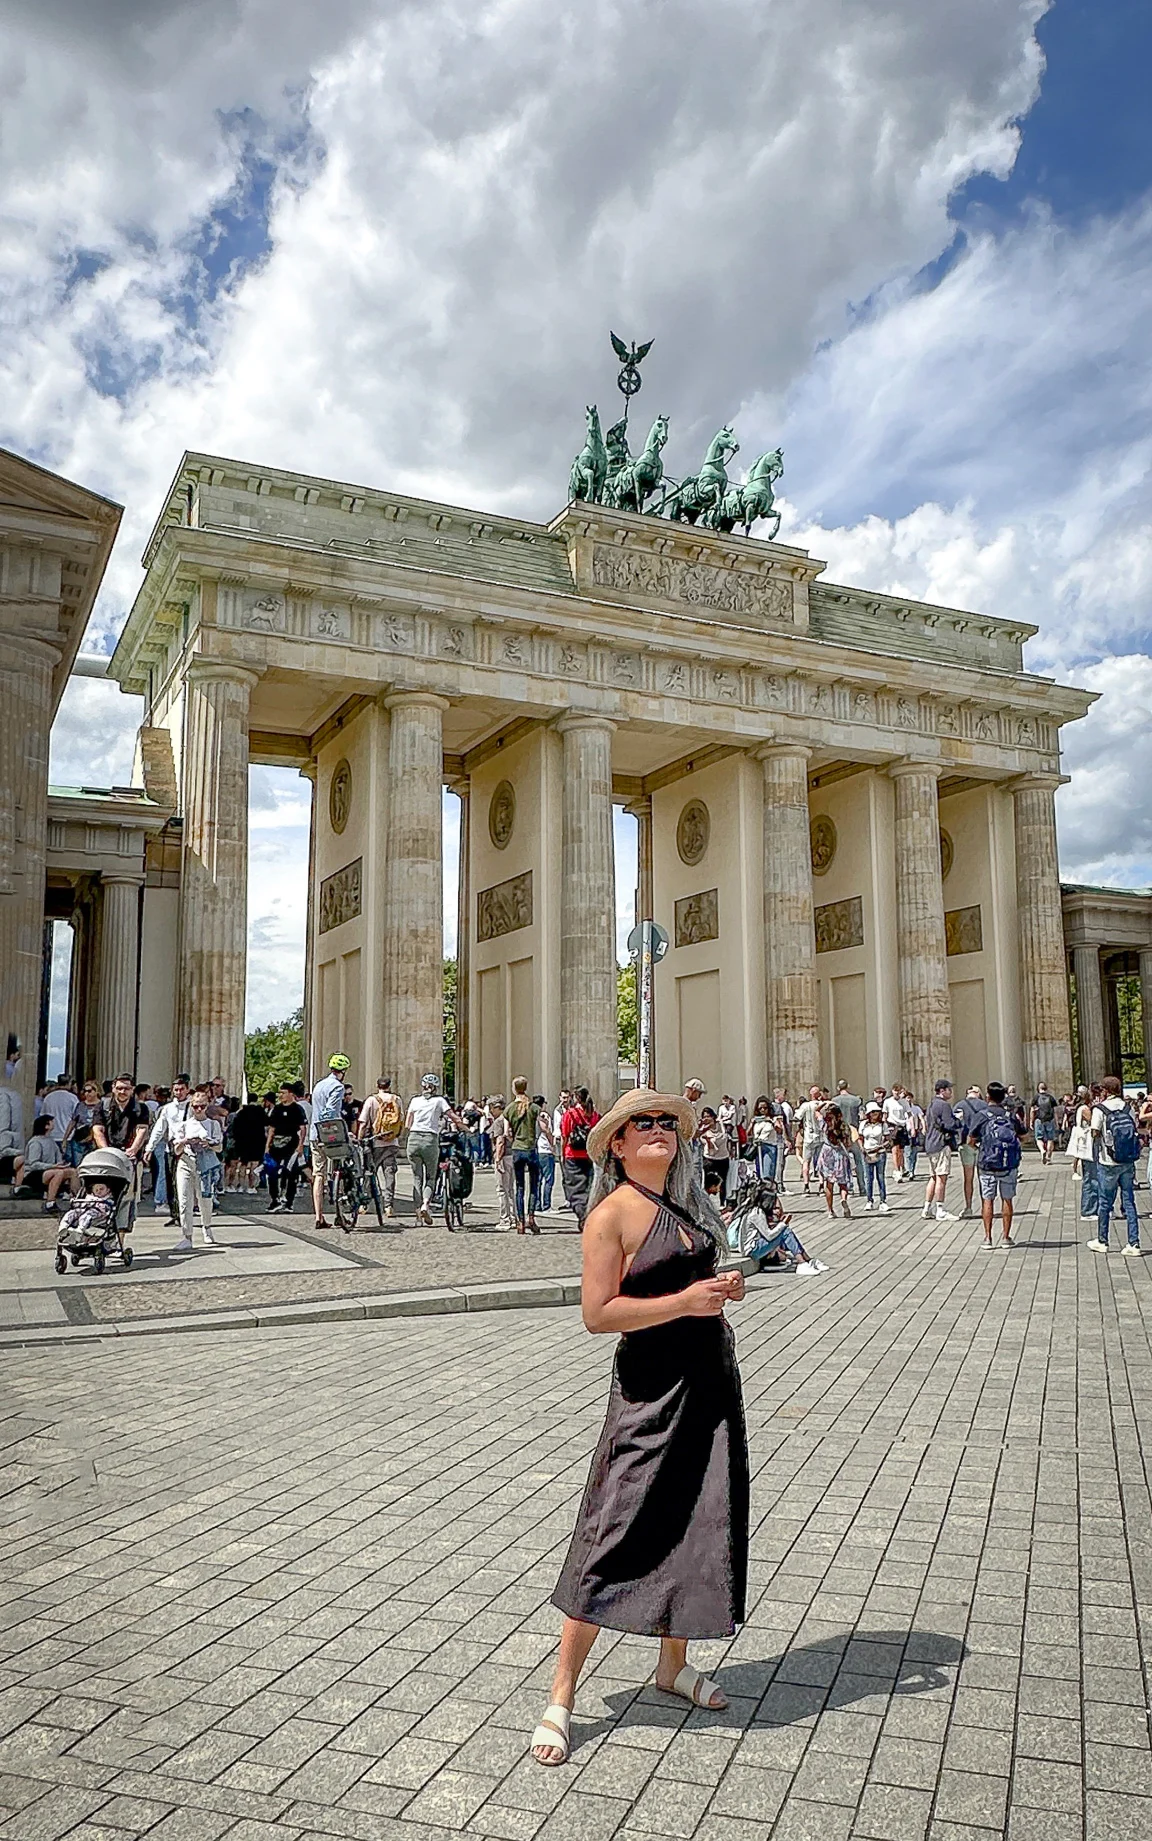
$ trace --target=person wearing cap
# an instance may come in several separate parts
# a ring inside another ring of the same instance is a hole
[[[935,1094],[925,1115],[924,1148],[929,1160],[930,1173],[922,1212],[923,1218],[944,1222],[955,1218],[944,1208],[945,1193],[953,1155],[958,1147],[959,1127],[953,1100],[953,1084],[950,1078],[942,1077],[935,1082]]]
[[[717,1270],[728,1244],[723,1220],[703,1192],[690,1151],[697,1121],[688,1099],[643,1088],[624,1094],[591,1130],[587,1145],[596,1174],[584,1237],[582,1311],[589,1332],[620,1334],[607,1413],[570,1545],[552,1600],[565,1618],[549,1704],[529,1743],[541,1765],[560,1765],[569,1758],[571,1713],[579,1675],[601,1627],[660,1638],[656,1688],[700,1708],[719,1710],[728,1705],[721,1688],[687,1664],[688,1639],[729,1638],[745,1617],[748,1529],[748,1462],[739,1373],[724,1307],[745,1294],[740,1272]]]
[[[446,1118],[458,1129],[462,1129],[462,1121],[438,1091],[439,1081],[436,1075],[430,1072],[422,1076],[420,1090],[409,1102],[405,1122],[407,1133],[407,1151],[413,1186],[413,1200],[419,1224],[432,1225],[431,1201],[436,1185],[439,1156],[439,1134]]]
[[[885,1121],[882,1100],[875,1098],[864,1106],[860,1131],[861,1145],[865,1163],[867,1196],[864,1211],[871,1212],[875,1206],[877,1212],[884,1214],[891,1213],[886,1198],[886,1183],[885,1178],[887,1155],[891,1142],[889,1129]],[[874,1204],[874,1193],[879,1193],[879,1202]]]
[[[330,1225],[324,1215],[324,1193],[328,1165],[326,1153],[317,1133],[317,1122],[343,1120],[346,1095],[344,1075],[350,1067],[349,1057],[338,1052],[331,1055],[328,1062],[329,1073],[313,1089],[309,1141],[315,1226],[317,1230],[326,1230]]]

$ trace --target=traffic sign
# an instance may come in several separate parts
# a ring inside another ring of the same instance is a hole
[[[662,926],[654,922],[641,922],[636,925],[628,936],[627,945],[631,957],[639,957],[643,947],[643,936],[645,924],[650,930],[651,952],[654,962],[659,962],[666,956],[670,942],[669,934]]]

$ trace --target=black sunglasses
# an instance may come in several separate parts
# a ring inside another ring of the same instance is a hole
[[[666,1113],[658,1115],[642,1114],[632,1116],[628,1122],[641,1132],[646,1132],[656,1128],[673,1133],[678,1130],[678,1121],[674,1116]]]

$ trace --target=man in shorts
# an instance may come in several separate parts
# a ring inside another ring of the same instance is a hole
[[[1040,1151],[1042,1167],[1051,1164],[1057,1133],[1057,1101],[1044,1082],[1039,1082],[1030,1109],[1030,1123],[1034,1139]]]
[[[1000,1200],[1002,1229],[1001,1248],[1009,1251],[1015,1244],[1010,1236],[1021,1154],[1019,1140],[1026,1129],[1023,1119],[1005,1108],[1006,1089],[1000,1082],[991,1081],[986,1088],[987,1104],[975,1123],[969,1142],[977,1147],[985,1249],[993,1247],[993,1221],[996,1200]]]
[[[934,1099],[930,1102],[925,1118],[924,1149],[929,1161],[930,1173],[922,1212],[924,1220],[933,1219],[941,1222],[953,1219],[944,1206],[945,1192],[957,1135],[957,1123],[953,1102],[953,1085],[949,1078],[936,1080]]]

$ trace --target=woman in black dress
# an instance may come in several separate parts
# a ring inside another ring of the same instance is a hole
[[[727,1704],[721,1688],[687,1665],[688,1639],[729,1636],[744,1618],[748,1536],[748,1463],[739,1377],[724,1306],[745,1294],[742,1274],[716,1271],[727,1244],[721,1219],[699,1184],[688,1148],[697,1121],[683,1097],[637,1089],[623,1096],[590,1133],[588,1147],[596,1172],[584,1236],[582,1307],[585,1326],[593,1333],[620,1333],[606,1421],[593,1460],[574,1534],[552,1601],[566,1615],[550,1702],[531,1739],[531,1751],[540,1764],[559,1765],[570,1755],[569,1726],[578,1678],[601,1626],[660,1638],[655,1685],[696,1705],[719,1710]]]

